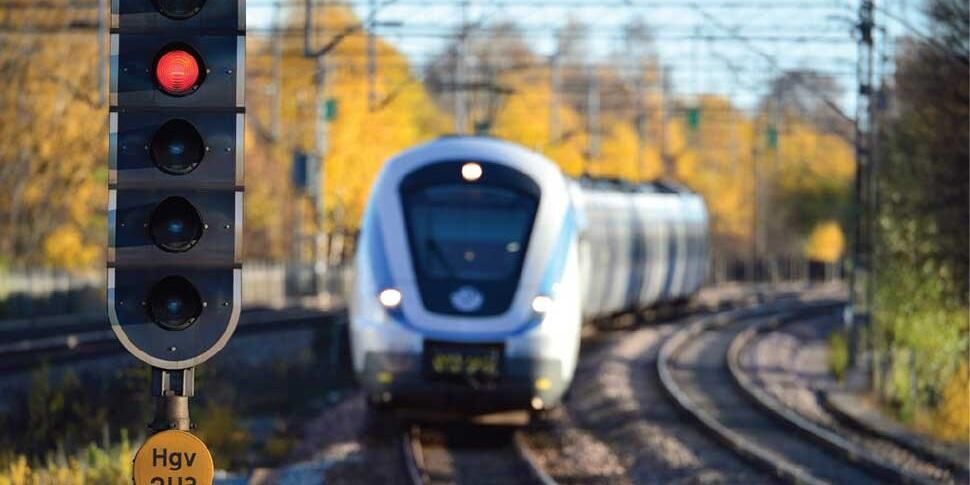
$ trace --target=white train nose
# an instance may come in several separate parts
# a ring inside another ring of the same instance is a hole
[[[360,234],[350,328],[355,369],[365,390],[376,399],[467,398],[467,405],[509,405],[539,411],[555,406],[570,384],[576,365],[583,319],[632,310],[690,295],[699,287],[706,266],[707,218],[702,199],[682,188],[663,184],[631,184],[616,180],[567,180],[554,162],[521,147],[490,138],[450,136],[404,152],[386,163],[373,189]]]

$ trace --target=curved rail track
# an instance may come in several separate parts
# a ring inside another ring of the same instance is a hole
[[[454,483],[556,485],[555,481],[539,466],[521,437],[520,431],[507,428],[466,425],[434,426],[413,425],[403,433],[401,440],[404,465],[410,483],[417,485],[447,484]]]
[[[741,366],[741,356],[763,331],[832,314],[839,308],[838,302],[822,302],[769,305],[760,313],[742,313],[703,320],[676,332],[661,347],[657,362],[657,371],[664,390],[678,406],[723,444],[760,467],[786,481],[798,483],[921,483],[952,482],[952,476],[929,463],[916,463],[917,458],[861,432],[822,424],[801,414],[768,394]]]
[[[768,389],[758,373],[759,363],[751,362],[750,371],[745,368],[744,357],[755,360],[753,353],[758,345],[779,345],[776,340],[762,342],[768,336],[776,336],[783,332],[796,339],[792,353],[786,360],[794,364],[800,349],[811,347],[810,339],[824,339],[825,331],[820,329],[837,317],[830,312],[839,309],[821,307],[818,313],[794,315],[759,322],[748,327],[737,335],[730,344],[726,358],[732,378],[750,401],[781,420],[791,429],[827,448],[832,452],[872,472],[885,480],[896,482],[925,484],[936,483],[967,483],[966,468],[957,465],[937,463],[933,458],[917,453],[888,439],[843,425],[837,418],[829,413],[819,400],[817,389],[810,388],[807,380],[799,378],[800,370],[792,367],[779,369],[785,377],[783,389],[775,388],[775,395]],[[793,396],[812,396],[808,399],[792,399]],[[773,355],[788,349],[773,349]]]
[[[735,320],[727,318],[702,321],[676,333],[662,345],[656,366],[664,389],[676,403],[724,444],[761,467],[788,481],[802,483],[876,483],[877,479],[864,471],[833,456],[824,448],[814,443],[792,438],[792,433],[786,428],[778,426],[774,418],[751,404],[732,380],[726,356],[730,345],[735,336],[758,320],[749,316]]]

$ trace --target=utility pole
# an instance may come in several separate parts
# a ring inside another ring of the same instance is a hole
[[[635,118],[635,124],[637,139],[637,151],[635,159],[636,167],[636,177],[638,182],[642,181],[644,172],[643,168],[644,162],[645,135],[646,119],[644,104],[644,99],[645,94],[644,85],[644,79],[646,72],[642,62],[639,67],[635,84],[635,92],[636,100],[635,107],[636,111]]]
[[[100,107],[105,103],[106,77],[107,65],[105,51],[105,38],[107,34],[105,18],[106,17],[105,6],[106,0],[98,0],[97,11],[98,19],[97,38],[98,52],[97,81],[98,89],[97,102]]]
[[[775,246],[766,240],[773,235],[772,219],[769,215],[769,209],[775,205],[771,203],[773,199],[773,183],[776,178],[780,157],[778,142],[780,135],[780,98],[777,93],[769,102],[768,119],[768,124],[765,134],[765,142],[770,153],[766,160],[766,166],[762,167],[760,180],[761,186],[761,199],[759,205],[761,209],[760,222],[760,245],[762,253],[762,258],[766,260],[766,265],[761,266],[768,271],[768,277],[773,284],[776,280],[777,275],[776,260],[777,253],[771,249]]]
[[[667,135],[667,128],[669,113],[669,68],[665,66],[660,68],[660,134],[659,138],[660,146],[660,156],[662,164],[663,173],[663,177],[668,180],[674,179],[675,170],[673,158],[668,152]]]
[[[278,1],[275,5],[273,20],[273,26],[274,30],[272,44],[272,51],[273,59],[272,63],[273,89],[273,99],[271,107],[271,135],[274,142],[277,141],[280,135],[281,113],[282,69],[282,3]]]
[[[862,0],[859,9],[859,18],[857,26],[859,33],[857,71],[858,85],[855,136],[856,169],[853,210],[854,230],[852,269],[850,276],[850,311],[846,313],[846,324],[849,328],[850,340],[850,360],[853,365],[858,364],[859,338],[859,326],[868,324],[871,314],[871,307],[874,288],[872,278],[872,211],[874,148],[874,63],[874,0]]]
[[[324,191],[323,187],[325,183],[325,159],[328,147],[329,122],[328,103],[326,86],[327,80],[327,57],[322,55],[316,58],[317,68],[315,76],[316,98],[315,143],[312,167],[313,181],[309,192],[313,203],[316,229],[313,253],[313,259],[317,274],[326,271],[328,260],[325,244],[326,239],[324,230],[325,218]]]
[[[453,113],[455,125],[455,132],[460,135],[466,133],[467,107],[467,102],[465,94],[466,85],[465,70],[466,43],[468,32],[467,14],[468,4],[467,0],[461,1],[461,26],[458,41],[456,44],[456,55],[453,76],[454,82]]]
[[[757,281],[759,277],[759,262],[763,251],[762,240],[762,228],[763,224],[762,219],[763,197],[762,190],[763,186],[762,175],[762,169],[760,161],[761,152],[759,149],[760,136],[756,133],[755,139],[752,145],[752,161],[753,179],[752,236],[751,271],[750,276],[752,281]]]
[[[561,102],[562,80],[562,54],[557,47],[557,51],[550,57],[551,65],[551,86],[549,122],[549,145],[559,144],[561,138],[561,123],[559,115]]]
[[[693,93],[692,99],[693,99],[699,103],[699,98],[701,91],[701,87],[700,83],[701,77],[698,61],[698,53],[701,34],[701,26],[695,26],[693,30],[693,35],[690,44],[690,61],[691,77],[690,82]]]
[[[588,156],[589,159],[597,159],[600,154],[600,94],[599,87],[598,72],[595,66],[590,66],[588,73],[589,79],[587,85],[587,130],[589,135]]]
[[[314,76],[316,111],[313,152],[308,161],[308,191],[313,207],[316,230],[313,240],[312,254],[313,268],[313,284],[316,294],[319,287],[319,277],[327,268],[325,225],[325,200],[323,186],[325,182],[325,159],[328,147],[329,117],[332,115],[327,96],[327,55],[350,31],[339,33],[322,48],[313,48],[314,30],[314,0],[305,0],[304,37],[304,56],[315,59],[316,65]],[[304,235],[299,233],[298,237],[302,239]]]
[[[368,25],[367,43],[366,47],[367,55],[368,96],[368,106],[369,110],[374,110],[377,104],[376,81],[377,68],[376,47],[377,7],[377,0],[369,0],[369,13],[370,25]]]

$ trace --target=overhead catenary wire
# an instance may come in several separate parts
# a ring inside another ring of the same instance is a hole
[[[760,54],[768,53],[766,61],[775,73],[809,67],[833,78],[849,78],[853,73],[839,67],[847,62],[836,58],[845,50],[854,46],[854,40],[848,30],[831,23],[822,24],[797,21],[798,16],[784,16],[784,23],[748,22],[730,26],[710,12],[733,9],[813,11],[842,14],[852,10],[851,2],[820,0],[785,0],[772,2],[761,0],[711,0],[702,4],[706,14],[699,17],[707,26],[702,30],[691,28],[691,23],[651,29],[650,41],[664,46],[668,50],[704,42],[724,46],[729,55],[737,59],[737,48]],[[378,38],[396,48],[412,41],[421,45],[457,39],[460,30],[444,12],[456,12],[462,3],[457,0],[358,0],[342,2],[315,0],[248,0],[249,8],[277,8],[297,15],[297,9],[312,6],[350,6],[362,19],[357,23],[333,29],[318,38],[322,42],[309,50],[331,51],[345,39],[358,36]],[[560,9],[580,12],[625,9],[631,12],[695,11],[699,2],[659,1],[619,1],[589,2],[578,0],[489,0],[475,3],[480,16],[485,12],[501,24],[508,21],[522,24],[506,33],[489,29],[493,24],[478,22],[468,38],[487,39],[521,37],[531,44],[557,33],[561,23],[549,22],[549,14],[537,14],[534,19],[514,14],[526,9]],[[750,85],[768,81],[771,76],[763,67],[742,59],[736,62],[741,68],[700,65],[695,72],[708,74],[705,80],[725,79],[734,84],[746,84],[741,96],[750,96]],[[408,64],[408,68],[418,80],[440,52],[416,52],[412,49],[390,55],[384,46],[370,53],[373,64],[366,68],[373,72],[376,68],[403,69],[399,62]],[[38,25],[0,25],[0,36],[74,34],[79,30],[96,32],[97,24],[81,17],[65,27]],[[620,30],[612,27],[623,24],[622,16],[586,15],[589,27],[583,36],[601,43],[623,38]],[[98,1],[78,0],[59,2],[52,0],[0,0],[0,8],[51,9],[69,7],[74,10],[97,7]],[[307,29],[281,26],[278,21],[267,27],[261,24],[250,26],[249,32],[253,39],[307,37]],[[379,1],[382,18],[404,17],[392,28],[382,29],[380,37],[372,33],[378,28],[371,15],[361,9],[369,8],[372,1]],[[607,58],[592,61],[619,74],[638,69]],[[680,77],[691,68],[682,65],[677,56],[660,56],[658,62],[676,67],[673,75]],[[333,57],[350,70],[360,54],[342,49]],[[782,55],[774,44],[794,46],[795,52]],[[401,13],[421,12],[421,6],[437,14],[408,16]],[[676,93],[701,92],[696,87],[687,92],[680,82]],[[319,26],[308,25],[311,36],[316,37],[320,30]],[[285,47],[282,58],[288,58],[292,53]],[[562,69],[567,72],[575,68],[565,64]],[[401,55],[402,61],[388,58]],[[809,57],[797,52],[812,52]],[[444,20],[432,23],[431,18]]]

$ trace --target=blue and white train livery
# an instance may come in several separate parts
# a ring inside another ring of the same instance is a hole
[[[509,409],[543,409],[557,404],[570,385],[578,356],[582,321],[687,298],[699,289],[707,266],[707,215],[702,199],[686,190],[653,184],[635,186],[615,182],[570,180],[545,157],[510,143],[483,137],[445,137],[406,151],[390,159],[379,174],[366,209],[359,240],[351,296],[351,347],[355,373],[373,402],[403,405],[438,405],[469,412]]]

